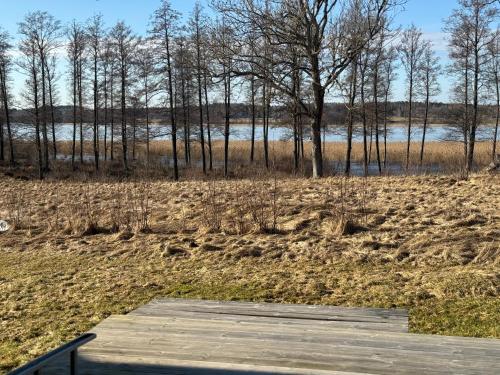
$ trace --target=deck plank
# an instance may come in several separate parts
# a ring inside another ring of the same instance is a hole
[[[287,304],[257,303],[222,301],[189,300],[179,299],[157,299],[133,311],[128,315],[140,315],[166,317],[170,316],[192,318],[198,319],[202,317],[215,320],[258,321],[262,321],[267,317],[275,324],[298,324],[309,325],[315,322],[322,324],[337,324],[341,326],[350,326],[362,329],[369,329],[404,332],[408,332],[408,316],[406,310],[400,309],[385,309],[340,307],[328,306]]]

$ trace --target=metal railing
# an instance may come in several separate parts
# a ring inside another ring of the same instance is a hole
[[[92,333],[87,333],[49,352],[22,366],[12,371],[7,375],[41,375],[43,367],[47,366],[52,361],[58,357],[69,353],[70,359],[69,374],[74,375],[78,375],[78,348],[90,341],[96,338],[96,335]]]

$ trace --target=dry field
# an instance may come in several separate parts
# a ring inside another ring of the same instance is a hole
[[[488,337],[500,337],[500,175],[477,174],[466,180],[451,176],[332,178],[317,180],[294,178],[215,181],[188,181],[176,183],[161,181],[140,182],[24,181],[5,177],[1,179],[0,217],[8,220],[13,228],[0,235],[0,372],[10,369],[87,330],[111,314],[125,313],[157,296],[310,303],[357,306],[405,307],[409,309],[411,332]]]

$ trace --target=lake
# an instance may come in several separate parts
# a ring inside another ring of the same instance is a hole
[[[427,128],[426,141],[439,141],[460,140],[460,135],[457,133],[452,133],[449,125],[434,125]],[[388,126],[388,133],[387,138],[388,142],[402,142],[407,140],[407,129],[405,125],[401,124],[397,124]],[[342,142],[346,140],[346,132],[343,126],[329,126],[326,134],[322,134],[322,139],[328,142]],[[251,140],[251,125],[239,124],[231,126],[230,131],[230,140]],[[274,126],[269,128],[269,141],[289,140],[293,137],[291,129],[283,126]],[[151,139],[160,140],[170,139],[170,125],[151,125],[150,129]],[[57,140],[71,141],[73,134],[73,124],[56,124],[56,136]],[[28,137],[33,135],[33,126],[17,124],[14,127],[14,131],[17,137]],[[478,129],[477,140],[490,140],[493,138],[494,130],[493,126],[483,126]],[[223,126],[219,125],[212,125],[212,139],[217,140],[223,139]],[[419,126],[415,126],[412,131],[412,140],[416,141],[420,141],[422,136],[422,128]],[[84,124],[84,139],[91,140],[93,135],[91,124]],[[363,141],[362,133],[358,127],[355,132],[353,138],[354,143]],[[262,140],[263,136],[262,128],[259,124],[256,128],[255,137],[256,140]],[[137,138],[145,138],[145,128],[137,128]],[[192,138],[198,137],[197,132],[198,128],[195,124],[191,127]],[[120,125],[115,123],[115,137],[120,137]],[[304,135],[306,140],[310,140],[309,133],[309,129],[304,129]],[[178,131],[179,140],[183,138],[183,131],[181,127]],[[104,134],[104,128],[101,124],[100,129],[100,139]],[[380,135],[380,141],[383,142],[383,132],[381,128]],[[77,141],[79,138],[79,131],[77,127]],[[132,136],[130,128],[128,137]]]

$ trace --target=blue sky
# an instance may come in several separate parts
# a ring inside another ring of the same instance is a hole
[[[111,26],[119,20],[123,20],[132,27],[137,34],[142,35],[146,33],[150,15],[158,6],[160,0],[1,0],[0,26],[9,31],[13,37],[17,38],[17,23],[29,12],[35,10],[42,10],[47,11],[64,23],[68,23],[73,19],[83,21],[95,14],[102,13],[107,26]],[[434,41],[435,47],[444,65],[447,58],[445,36],[442,32],[443,22],[457,5],[457,0],[408,0],[407,5],[395,16],[394,25],[408,26],[412,23],[423,30],[425,37]],[[196,0],[171,0],[173,7],[188,16]],[[441,79],[443,91],[437,99],[443,101],[447,101],[449,88],[445,75]],[[16,73],[14,79],[14,93],[19,94],[23,82],[22,75]],[[401,76],[394,94],[394,99],[401,100],[404,92],[402,78]],[[65,87],[61,87],[61,98],[65,99]],[[64,86],[65,80],[60,80],[60,86]],[[208,8],[207,1],[200,2]]]

